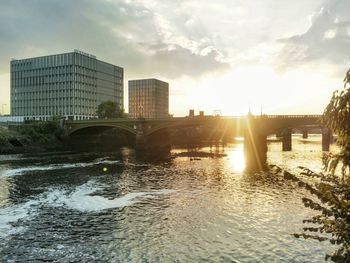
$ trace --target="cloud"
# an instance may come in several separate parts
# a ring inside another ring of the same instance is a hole
[[[0,13],[0,58],[0,73],[8,72],[10,58],[21,58],[66,52],[78,49],[94,54],[100,59],[122,66],[132,75],[142,74],[157,75],[174,78],[185,75],[199,76],[208,72],[228,69],[229,65],[224,61],[222,52],[218,51],[210,41],[206,40],[205,34],[198,30],[200,26],[192,16],[181,9],[177,9],[174,16],[169,18],[160,12],[167,7],[159,5],[156,1],[126,1],[88,0],[82,1],[60,0],[29,0],[25,1],[15,0],[6,0],[2,2]]]
[[[221,71],[227,70],[230,67],[225,63],[219,62],[220,53],[214,50],[205,51],[203,55],[193,53],[188,49],[176,45],[172,45],[171,49],[166,48],[162,49],[156,49],[151,57],[152,58],[145,67],[146,68],[150,67],[161,68],[166,72],[167,77],[172,78],[183,76],[187,75],[196,76],[203,74],[204,72]]]
[[[326,63],[340,66],[338,67],[343,69],[342,65],[347,65],[350,57],[350,36],[349,32],[350,28],[350,20],[348,16],[344,16],[342,10],[350,10],[350,1],[334,1],[338,3],[320,9],[319,12],[313,13],[310,17],[310,27],[305,33],[278,40],[284,46],[279,54],[277,64],[280,69],[284,69],[306,64],[309,63]]]
[[[67,52],[77,49],[96,55],[100,59],[124,67],[126,79],[150,77],[160,78],[171,83],[172,96],[177,101],[172,105],[180,111],[198,100],[197,94],[201,94],[212,102],[213,85],[222,86],[222,94],[227,91],[241,93],[243,85],[251,82],[251,76],[257,73],[264,77],[266,72],[252,69],[259,68],[284,69],[283,73],[274,71],[277,75],[287,75],[295,70],[302,73],[295,76],[303,80],[303,74],[308,75],[313,72],[323,80],[339,78],[332,73],[339,70],[343,75],[350,52],[349,0],[310,0],[306,1],[272,0],[220,0],[216,1],[190,0],[43,0],[2,0],[0,10],[0,103],[8,103],[9,83],[9,67],[11,58],[22,58]],[[296,86],[309,87],[311,82],[296,81]],[[234,73],[245,69],[250,71],[243,77]],[[256,94],[254,86],[247,86],[246,90],[251,94]],[[268,81],[262,81],[265,90],[269,90]],[[214,80],[205,93],[208,79]],[[227,78],[221,85],[217,84],[219,79]],[[281,84],[271,83],[281,88]],[[314,91],[318,91],[320,87],[314,87]]]

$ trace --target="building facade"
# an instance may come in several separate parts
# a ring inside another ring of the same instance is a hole
[[[155,79],[141,79],[139,80],[131,80],[128,82],[129,94],[129,117],[134,118],[165,118],[169,117],[169,84],[165,82]]]
[[[96,116],[97,107],[101,102],[110,101],[116,102],[119,107],[123,109],[123,68],[101,61],[94,56],[75,50],[74,52],[40,57],[16,60],[11,60],[11,116],[21,116],[26,120],[46,120],[54,116],[63,116],[67,119],[71,119],[78,120],[91,118]]]

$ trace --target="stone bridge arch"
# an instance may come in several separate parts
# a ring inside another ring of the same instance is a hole
[[[116,128],[121,130],[126,131],[131,134],[136,136],[136,129],[134,129],[134,127],[126,125],[120,124],[96,124],[93,123],[89,124],[85,124],[74,127],[68,125],[66,129],[66,134],[69,136],[74,136],[80,134],[82,135],[87,134],[98,134],[110,129]],[[86,131],[88,133],[83,133]]]

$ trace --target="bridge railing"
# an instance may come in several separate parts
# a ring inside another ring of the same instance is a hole
[[[268,118],[319,118],[323,115],[264,115]]]
[[[218,119],[222,119],[227,120],[234,119],[239,120],[244,119],[248,116],[196,116],[192,117],[187,116],[183,117],[177,117],[157,119],[142,119],[142,121],[154,121],[161,122],[170,121],[172,122],[182,120],[199,120]],[[65,121],[66,125],[68,123],[81,123],[79,124],[88,123],[98,123],[105,122],[109,123],[116,122],[122,122],[127,123],[140,121],[139,119],[123,118],[117,118],[115,119],[101,119],[79,120],[69,120]],[[314,118],[319,118],[323,115],[303,115],[299,114],[301,115],[252,115],[253,118],[257,118],[278,119],[291,119]]]
[[[277,119],[292,119],[309,118],[319,118],[323,115],[315,115],[317,114],[309,115],[303,115],[299,114],[301,115],[252,115],[253,118],[260,118]],[[243,119],[247,117],[246,115],[244,116],[222,116],[219,118],[226,119]]]

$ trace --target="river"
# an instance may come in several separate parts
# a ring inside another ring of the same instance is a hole
[[[329,244],[311,240],[296,239],[292,234],[302,232],[302,221],[316,213],[302,205],[301,198],[309,194],[291,182],[266,173],[244,174],[243,142],[238,142],[224,147],[201,148],[200,152],[215,152],[227,155],[223,157],[188,157],[179,154],[187,149],[173,149],[169,156],[155,160],[146,160],[127,147],[111,153],[76,153],[66,152],[0,156],[0,262],[39,262],[44,261],[67,262],[323,262],[326,253],[334,249]],[[314,134],[306,140],[293,136],[293,152],[282,152],[280,142],[269,142],[268,161],[294,173],[299,173],[297,166],[302,165],[318,171],[322,168],[320,136]]]

